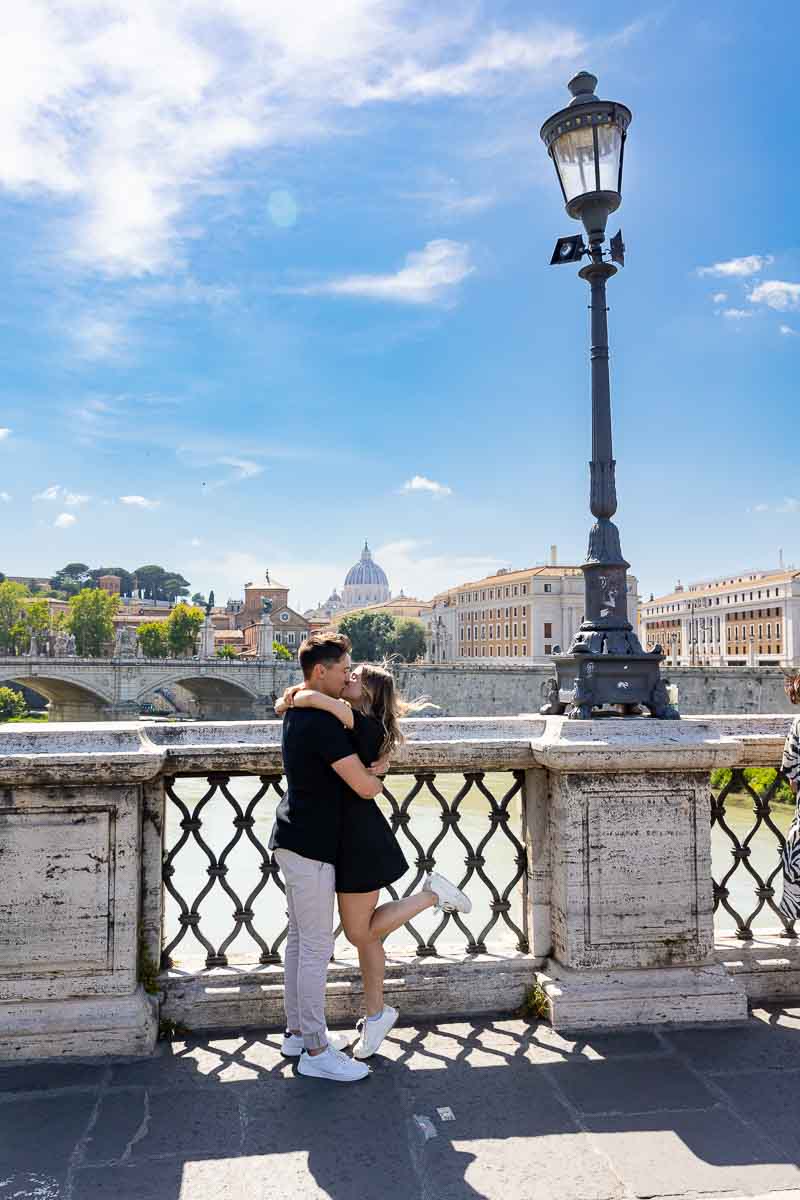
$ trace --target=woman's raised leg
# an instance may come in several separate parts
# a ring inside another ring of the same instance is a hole
[[[338,893],[339,912],[347,939],[358,949],[368,1017],[383,1011],[383,986],[385,970],[385,958],[382,939],[419,913],[436,904],[436,896],[428,892],[421,892],[398,901],[390,901],[377,908],[378,890],[366,893]]]

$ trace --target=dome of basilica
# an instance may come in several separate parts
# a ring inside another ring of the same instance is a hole
[[[359,562],[354,565],[347,574],[342,592],[342,602],[346,610],[387,601],[391,596],[387,574],[373,559],[366,541]]]
[[[345,586],[376,585],[383,587],[388,587],[388,579],[385,572],[373,559],[367,543],[365,542],[360,561],[351,568],[345,579]]]

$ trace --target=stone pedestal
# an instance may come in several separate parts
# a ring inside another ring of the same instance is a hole
[[[215,658],[215,633],[214,628],[209,617],[207,615],[200,632],[198,650],[198,656],[203,659]]]
[[[548,769],[547,818],[552,936],[548,962],[540,976],[556,1029],[581,1029],[648,1023],[745,1019],[747,1010],[744,988],[715,963],[710,855],[710,770],[735,762],[738,743],[697,722],[685,727],[648,719],[598,720],[577,725],[562,718],[549,718],[545,736],[532,744],[536,760]]]
[[[274,639],[274,627],[267,617],[264,617],[257,628],[257,655],[259,659],[264,659],[270,661],[274,659],[273,641]]]
[[[52,754],[55,732],[48,738],[28,737],[25,761],[0,758],[0,862],[2,866],[0,913],[0,1060],[92,1054],[143,1054],[152,1052],[157,1034],[156,1006],[140,985],[138,968],[141,871],[142,780],[159,773],[163,754],[147,744],[138,729],[106,726],[100,736],[91,725],[83,735],[77,726],[63,735],[61,753]]]

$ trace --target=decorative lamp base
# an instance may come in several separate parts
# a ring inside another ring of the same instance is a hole
[[[544,715],[565,715],[569,718],[590,720],[607,706],[609,715],[640,716],[646,712],[658,719],[678,719],[680,714],[670,703],[665,680],[660,675],[660,664],[664,658],[664,654],[594,652],[589,648],[594,640],[616,643],[625,637],[625,631],[609,630],[607,635],[596,630],[583,630],[578,633],[570,653],[555,656],[556,677],[548,683],[545,702],[539,710]]]

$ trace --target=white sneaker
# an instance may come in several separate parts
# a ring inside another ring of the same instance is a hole
[[[375,1053],[383,1040],[396,1023],[399,1015],[398,1010],[390,1006],[384,1006],[381,1016],[374,1020],[364,1017],[357,1022],[357,1027],[361,1035],[353,1050],[353,1057],[359,1060],[366,1059]]]
[[[458,911],[466,914],[471,911],[472,904],[468,897],[457,887],[443,876],[435,872],[429,872],[423,882],[423,890],[433,892],[437,898],[436,908],[441,911],[448,912]]]
[[[298,1073],[307,1076],[326,1079],[336,1082],[354,1082],[369,1076],[371,1072],[367,1065],[355,1061],[329,1045],[321,1054],[312,1056],[305,1051],[301,1054],[298,1065]]]
[[[304,1049],[302,1034],[295,1034],[286,1032],[284,1035],[281,1047],[281,1052],[284,1056],[293,1057],[299,1057]],[[326,1030],[328,1044],[338,1050],[343,1050],[354,1041],[354,1035],[343,1032],[333,1032]]]

